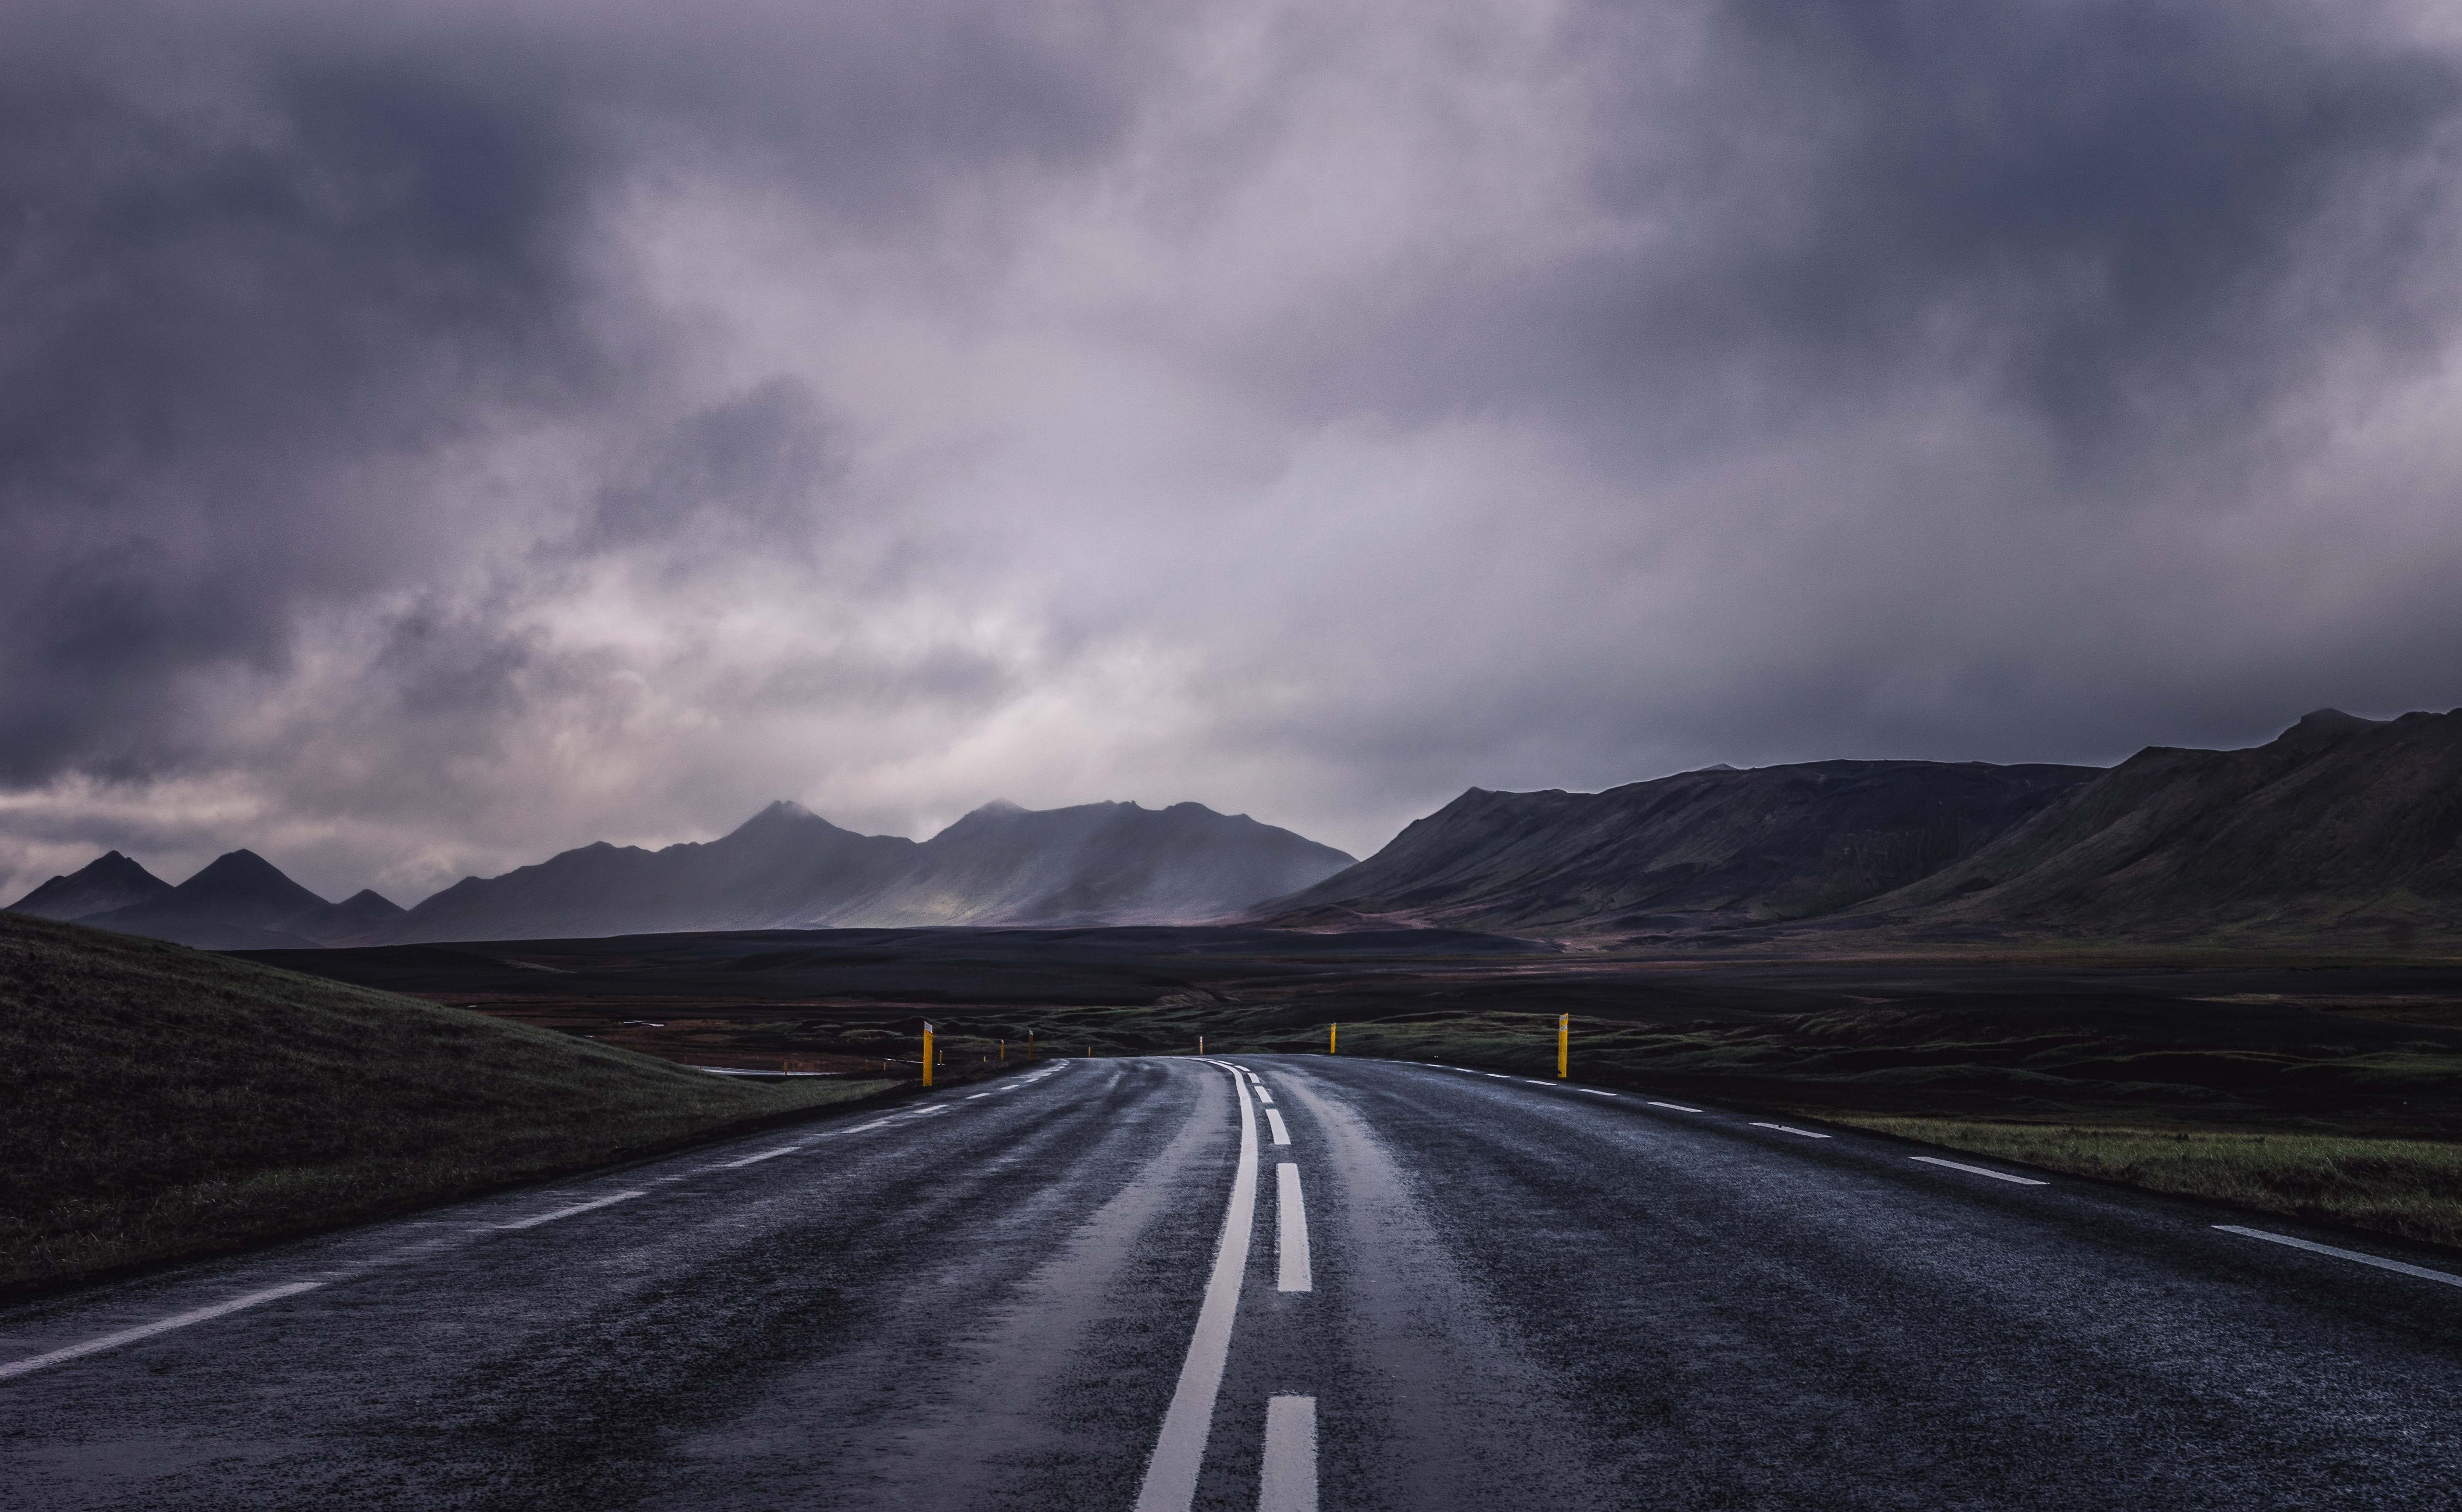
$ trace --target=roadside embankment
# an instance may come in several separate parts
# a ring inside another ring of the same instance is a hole
[[[721,1077],[552,1032],[147,940],[0,912],[0,1291],[30,1289],[119,1268],[253,1244],[628,1159],[893,1089],[889,1080],[799,1080],[768,1085]]]
[[[1831,1121],[2054,1171],[2115,1182],[2160,1192],[2221,1201],[2248,1208],[2462,1247],[2462,1143],[2239,1128],[2137,1127],[1825,1113]]]

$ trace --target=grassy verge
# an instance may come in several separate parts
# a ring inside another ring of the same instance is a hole
[[[2285,1132],[2106,1126],[1823,1113],[1831,1121],[2061,1172],[2118,1182],[2160,1192],[2222,1201],[2250,1208],[2462,1247],[2462,1143]]]
[[[0,913],[0,1291],[22,1291],[134,1266],[245,1246],[615,1161],[890,1089],[894,1081],[831,1079],[751,1085],[543,1030],[152,942]]]

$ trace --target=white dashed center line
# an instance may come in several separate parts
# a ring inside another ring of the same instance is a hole
[[[1283,1292],[1312,1292],[1312,1274],[1309,1241],[1299,1168],[1296,1163],[1285,1161],[1278,1165],[1277,1219],[1278,1289]]]
[[[1700,1113],[1700,1109],[1670,1102],[1652,1100],[1647,1102],[1649,1106],[1691,1113]]]
[[[322,1283],[299,1282],[270,1288],[164,1319],[121,1331],[40,1354],[0,1364],[0,1379],[11,1378],[63,1362],[315,1288]]]
[[[1259,1512],[1318,1512],[1315,1397],[1297,1395],[1279,1395],[1269,1398],[1260,1479]]]
[[[2038,1186],[2049,1184],[2044,1181],[2023,1177],[1948,1160],[1931,1157],[1910,1157],[1912,1161],[1975,1174],[2016,1184]]]
[[[1572,1089],[1598,1096],[1612,1097],[1618,1097],[1618,1094],[1598,1089],[1583,1087]]]
[[[735,1169],[798,1152],[802,1145],[776,1148],[742,1159],[721,1164],[712,1169]]]
[[[572,1205],[515,1222],[494,1225],[497,1229],[509,1230],[525,1229],[601,1208],[644,1195],[643,1191],[635,1190],[620,1193]]]
[[[1279,1110],[1267,1109],[1264,1114],[1271,1131],[1273,1143],[1278,1146],[1287,1146],[1290,1142],[1285,1126]]]
[[[1766,1128],[1810,1139],[1830,1139],[1830,1135],[1770,1122],[1755,1121],[1752,1126]]]
[[[2231,1225],[2215,1225],[2215,1228],[2221,1231],[2327,1255],[2446,1285],[2462,1287],[2462,1276],[2297,1238]]]

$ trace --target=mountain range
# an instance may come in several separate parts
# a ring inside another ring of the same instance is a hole
[[[961,925],[1064,926],[1191,923],[1225,917],[1346,867],[1354,858],[1285,830],[1187,802],[1157,811],[1122,801],[1033,812],[1001,801],[977,809],[926,841],[852,833],[790,802],[776,802],[721,839],[650,850],[597,842],[493,878],[468,877],[406,911],[370,890],[329,904],[248,850],[229,852],[175,888],[115,850],[70,876],[53,878],[11,906],[14,911],[217,949],[275,948],[764,928]]]
[[[1587,941],[1996,941],[2096,938],[2231,943],[2462,936],[2462,711],[2370,720],[2322,709],[2264,745],[2232,752],[2150,747],[2117,767],[1840,760],[1740,770],[1721,766],[1591,793],[1468,791],[1363,862],[1284,830],[1186,802],[1160,810],[1106,802],[1047,811],[986,804],[925,841],[851,833],[792,803],[774,803],[722,839],[651,851],[598,842],[494,878],[467,878],[405,911],[371,891],[331,905],[247,850],[224,856],[175,888],[117,851],[20,899],[15,910],[223,949],[831,926],[1177,925],[1233,921],[1301,929],[1434,927]]]
[[[1720,766],[1593,793],[1468,791],[1436,814],[1414,822],[1375,856],[1262,910],[1264,922],[1300,926],[1373,923],[1472,928],[1523,934],[1686,933],[1832,913],[1934,874],[2101,776],[2100,769],[2071,766],[1839,760],[1740,771]]]
[[[2330,936],[2407,943],[2426,929],[2449,937],[2462,928],[2462,710],[2374,721],[2324,709],[2307,715],[2267,745],[2235,752],[2150,747],[1952,865],[1854,910],[1859,922],[1945,936],[2009,933],[2240,941]]]
[[[1766,940],[1991,941],[2095,938],[2222,944],[2333,940],[2403,945],[2424,932],[2462,936],[2462,710],[2376,721],[2321,709],[2262,746],[2231,752],[2150,747],[2115,768],[1843,761],[1690,773],[1594,794],[1471,792],[1410,827],[1371,859],[1254,911],[1255,922],[1299,927],[1436,926],[1575,938]]]

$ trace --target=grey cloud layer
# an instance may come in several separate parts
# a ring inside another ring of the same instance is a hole
[[[2458,52],[2427,11],[2352,5],[1866,4],[723,7],[195,7],[12,10],[0,53],[0,882],[20,887],[111,842],[170,871],[248,842],[335,893],[376,880],[406,894],[590,838],[689,839],[788,795],[852,824],[914,831],[985,799],[1200,799],[1363,851],[1461,785],[1594,785],[1699,762],[1868,755],[2111,759],[2144,740],[2235,740],[2325,701],[2382,711],[2456,700],[2454,297]]]

